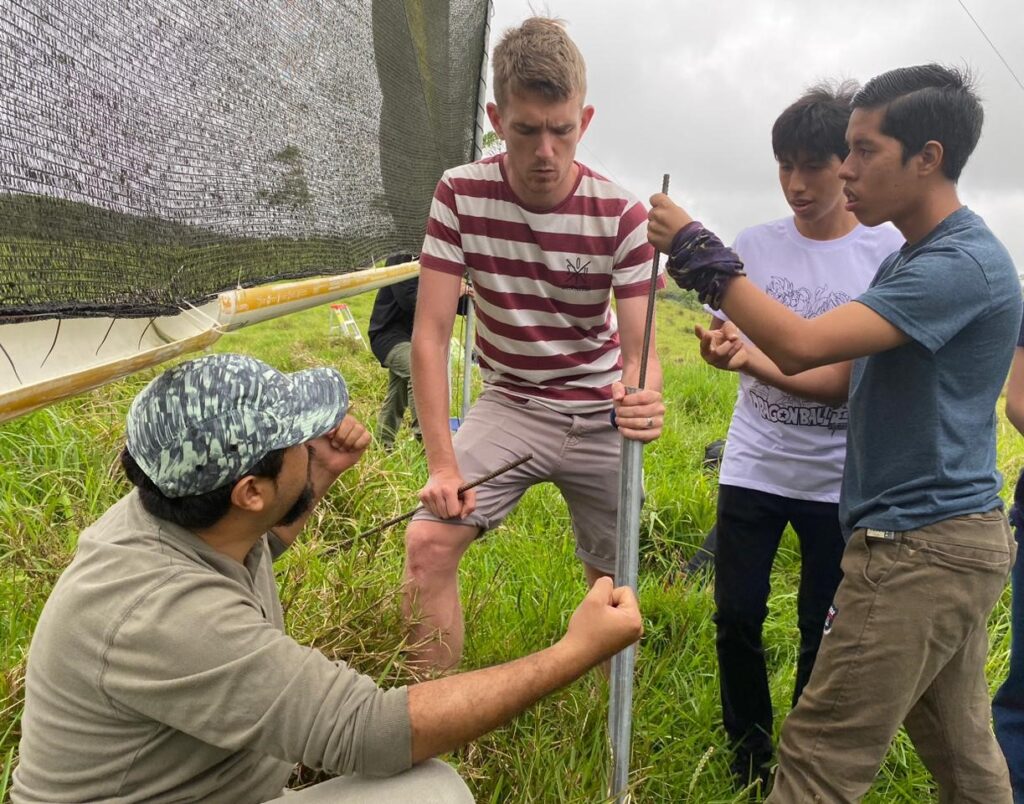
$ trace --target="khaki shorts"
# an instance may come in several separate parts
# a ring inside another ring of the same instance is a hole
[[[567,503],[575,536],[577,556],[586,564],[611,575],[615,568],[621,436],[611,424],[608,410],[578,415],[559,413],[533,400],[512,397],[490,387],[478,399],[454,437],[453,444],[460,471],[467,483],[531,452],[534,458],[476,488],[476,510],[465,519],[442,520],[423,509],[413,519],[473,525],[484,531],[495,528],[509,514],[529,487],[544,482],[553,482]]]

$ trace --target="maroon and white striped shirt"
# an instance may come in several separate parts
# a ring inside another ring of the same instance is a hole
[[[648,294],[652,250],[646,239],[646,209],[633,195],[578,162],[578,182],[568,197],[554,208],[538,212],[525,206],[513,194],[504,171],[502,154],[445,171],[435,192],[420,260],[422,268],[461,276],[467,267],[474,285],[477,313],[476,344],[483,381],[510,394],[529,397],[566,414],[589,412],[610,407],[612,381],[620,380],[622,365],[616,319],[609,302],[613,292],[617,299]]]

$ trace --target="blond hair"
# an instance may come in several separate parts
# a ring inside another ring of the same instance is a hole
[[[536,16],[527,19],[517,28],[507,29],[493,53],[493,91],[498,108],[504,106],[510,94],[529,92],[537,93],[551,101],[562,101],[576,96],[583,102],[586,92],[586,68],[582,54],[568,35],[561,20]]]

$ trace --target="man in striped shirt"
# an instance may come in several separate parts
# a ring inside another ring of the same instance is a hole
[[[531,484],[555,482],[569,506],[579,556],[589,583],[614,571],[620,435],[647,442],[659,437],[662,425],[661,374],[652,339],[645,390],[626,392],[639,381],[652,251],[645,238],[646,209],[634,196],[574,160],[575,150],[592,117],[594,108],[585,105],[585,66],[581,55],[558,21],[534,17],[507,32],[493,54],[495,102],[487,108],[492,126],[507,146],[503,154],[447,171],[437,186],[420,260],[422,268],[412,347],[412,373],[430,476],[420,496],[425,507],[407,528],[406,609],[418,658],[426,665],[443,670],[456,665],[461,655],[464,630],[456,580],[459,560],[473,539],[499,524]],[[476,289],[477,321],[476,347],[486,389],[453,441],[449,432],[446,360],[461,278],[467,270]],[[460,496],[457,488],[529,452],[532,460]]]

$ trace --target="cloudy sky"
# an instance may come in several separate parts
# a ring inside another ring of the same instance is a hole
[[[1024,273],[1024,92],[957,0],[860,0],[832,3],[819,0],[724,0],[701,3],[668,0],[494,0],[491,48],[504,30],[536,11],[563,19],[588,63],[588,102],[596,107],[595,118],[576,156],[644,198],[660,189],[662,173],[671,173],[671,194],[728,241],[743,227],[788,214],[780,189],[769,138],[776,116],[809,85],[826,78],[853,78],[861,82],[892,68],[933,61],[971,67],[978,75],[986,116],[982,138],[960,181],[961,199],[984,217],[1013,255],[1019,271]],[[962,0],[1019,79],[1024,82],[1024,0]]]

